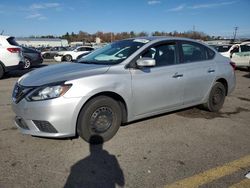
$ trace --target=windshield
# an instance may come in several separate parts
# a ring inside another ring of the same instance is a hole
[[[86,56],[81,58],[78,62],[81,63],[100,64],[116,64],[120,63],[126,59],[137,50],[142,47],[145,43],[150,42],[146,40],[141,40],[141,41],[137,39],[138,40],[126,40],[115,42],[104,47],[100,49],[93,52]]]

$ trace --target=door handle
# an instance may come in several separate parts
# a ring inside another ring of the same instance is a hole
[[[210,69],[206,72],[211,73],[215,72],[215,70],[214,69]]]
[[[183,74],[179,74],[178,72],[176,73],[171,77],[175,78],[178,78],[183,77]]]

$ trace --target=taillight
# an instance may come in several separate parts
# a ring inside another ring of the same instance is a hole
[[[237,69],[236,68],[236,64],[234,62],[230,62],[231,67],[232,65],[233,70]]]
[[[7,48],[8,51],[12,53],[20,53],[21,49],[19,48]]]

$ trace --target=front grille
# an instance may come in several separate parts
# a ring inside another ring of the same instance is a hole
[[[27,87],[22,86],[18,84],[16,84],[13,91],[12,96],[13,101],[16,103],[20,102],[33,88]]]
[[[57,133],[58,131],[47,121],[45,121],[33,120],[34,123],[39,130],[43,132],[52,133]]]
[[[29,128],[23,119],[19,117],[15,117],[15,121],[19,127],[25,129],[29,130]]]

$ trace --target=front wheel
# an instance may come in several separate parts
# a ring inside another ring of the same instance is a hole
[[[29,59],[25,57],[24,60],[24,67],[22,68],[27,69],[31,68],[31,63],[30,59]]]
[[[226,94],[226,90],[224,85],[222,83],[218,82],[216,82],[212,88],[210,94],[209,93],[209,98],[207,102],[207,103],[204,104],[204,107],[208,110],[212,112],[218,112],[222,107],[223,106]]]
[[[101,137],[103,141],[107,141],[109,140],[115,135],[119,128],[121,124],[122,116],[122,111],[120,106],[118,102],[115,100],[109,97],[105,96],[100,96],[90,100],[83,108],[80,113],[78,118],[77,127],[77,132],[79,136],[85,140],[85,141],[90,142],[93,136],[97,136]]]
[[[72,61],[72,56],[70,55],[65,55],[63,59],[66,59],[64,60],[69,62]]]

